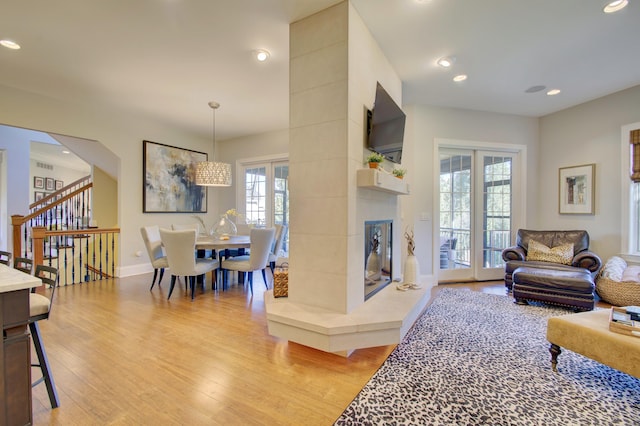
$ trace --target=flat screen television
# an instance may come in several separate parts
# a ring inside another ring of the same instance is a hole
[[[385,158],[396,163],[401,163],[404,131],[406,115],[379,83],[377,83],[374,107],[369,114],[368,127],[367,148],[385,156]]]

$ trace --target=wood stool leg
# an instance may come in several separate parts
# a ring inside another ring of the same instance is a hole
[[[558,357],[561,353],[562,352],[560,347],[559,346],[552,343],[550,346],[549,351],[551,354],[551,358],[552,370],[557,373],[557,359]]]
[[[42,344],[40,330],[37,321],[29,324],[31,335],[39,362],[38,366],[40,367],[43,376],[40,380],[35,382],[34,385],[39,383],[40,381],[44,380],[47,390],[52,408],[57,408],[59,405],[59,400],[53,377],[51,374],[49,363],[44,347]]]

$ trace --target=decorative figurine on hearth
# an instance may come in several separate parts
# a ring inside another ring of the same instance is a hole
[[[418,289],[422,287],[419,283],[419,266],[414,253],[415,249],[414,233],[412,228],[409,232],[409,230],[405,231],[404,235],[407,241],[407,260],[406,258],[403,278],[403,282],[397,285],[398,290],[405,291],[409,289]]]

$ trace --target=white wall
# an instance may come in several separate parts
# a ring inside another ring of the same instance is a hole
[[[195,221],[190,214],[142,214],[142,207],[142,140],[148,140],[213,154],[210,138],[197,136],[167,123],[150,119],[145,116],[110,108],[97,102],[87,105],[57,100],[0,85],[0,116],[3,124],[99,141],[121,159],[118,181],[119,224],[121,229],[119,258],[120,269],[117,273],[122,276],[151,270],[139,230],[142,225],[157,224],[168,227],[173,223],[191,223]],[[28,205],[29,175],[28,153],[24,165],[10,164],[17,176],[24,175],[19,184],[8,189],[16,195],[8,199],[22,200],[20,205]],[[216,205],[215,191],[209,190],[208,212],[204,220],[211,222],[214,215],[212,206]],[[15,212],[9,204],[8,215],[25,212]],[[202,117],[203,121],[211,119],[205,110]],[[143,252],[142,258],[135,255],[137,251]]]
[[[605,260],[610,256],[620,253],[622,226],[620,222],[620,210],[622,205],[620,181],[620,170],[630,166],[621,164],[620,132],[623,125],[640,121],[640,85],[632,88],[567,109],[540,119],[540,166],[536,173],[540,190],[533,209],[536,213],[531,218],[532,227],[550,229],[584,229],[588,231],[591,239],[591,249]],[[558,210],[558,168],[587,164],[595,163],[595,215],[559,215]]]
[[[29,156],[30,144],[23,141],[29,140],[27,135],[31,132],[19,128],[1,127],[2,132],[0,136],[0,148],[3,152],[2,171],[2,193],[0,197],[2,204],[0,208],[0,223],[8,223],[7,227],[0,230],[0,249],[12,251],[12,243],[10,239],[12,234],[11,215],[27,215],[31,190],[33,181],[30,177],[30,161]],[[4,98],[0,94],[0,102],[4,102]]]

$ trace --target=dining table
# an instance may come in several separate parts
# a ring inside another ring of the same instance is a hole
[[[231,250],[238,250],[238,255],[243,255],[245,249],[249,249],[251,245],[250,235],[208,236],[210,235],[199,235],[196,240],[196,249],[198,253],[198,257],[206,257],[206,250],[213,250],[214,255],[221,263],[224,258],[230,257]],[[243,283],[243,275],[239,275],[238,279],[239,283]],[[226,288],[226,279],[223,275],[223,288]]]
[[[215,250],[219,252],[221,251],[233,249],[245,249],[250,248],[251,241],[249,235],[231,235],[222,237],[212,236],[198,236],[196,243],[196,250]]]
[[[3,331],[3,342],[0,348],[0,424],[4,425],[25,424],[32,424],[31,367],[31,341],[28,329],[28,323],[30,314],[29,301],[31,289],[42,285],[42,281],[38,278],[0,263],[0,319]]]

